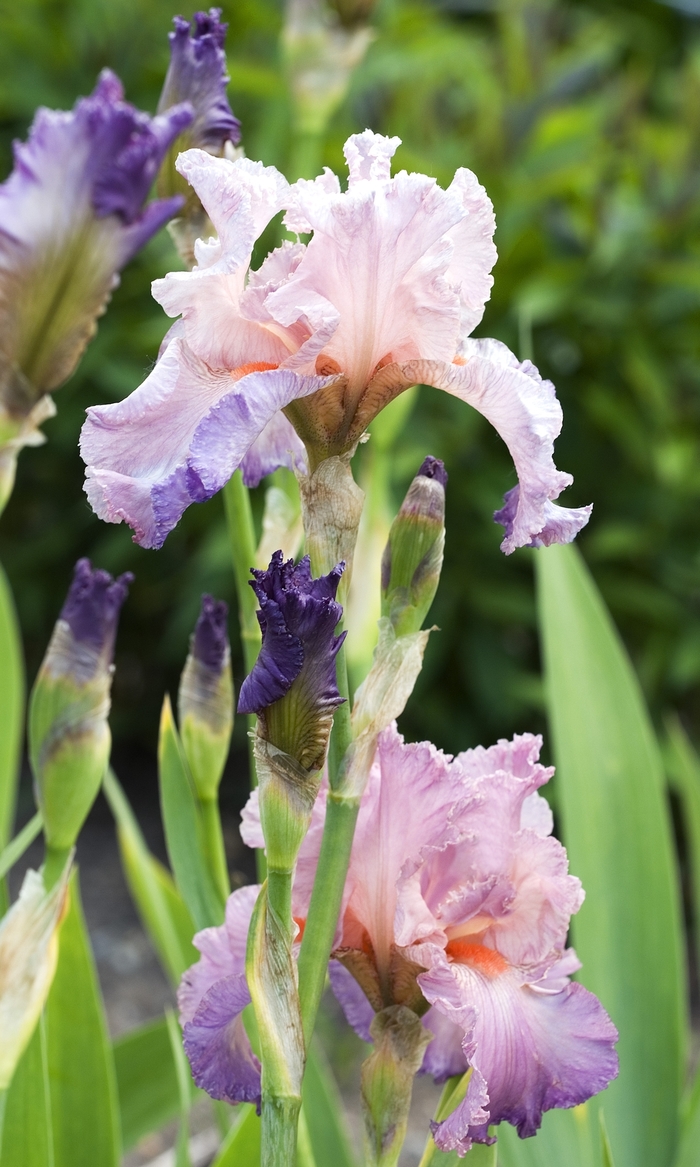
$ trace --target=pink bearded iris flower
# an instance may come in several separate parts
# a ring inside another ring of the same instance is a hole
[[[210,497],[240,465],[250,485],[279,465],[304,464],[304,446],[312,470],[324,458],[352,451],[374,416],[411,383],[427,383],[472,404],[494,425],[512,454],[519,480],[495,517],[505,527],[504,550],[571,540],[587,521],[591,508],[565,509],[552,502],[572,480],[553,466],[553,442],[561,428],[561,410],[553,388],[529,362],[520,363],[499,341],[469,339],[482,316],[492,283],[494,215],[490,201],[472,172],[460,168],[447,191],[426,175],[389,172],[398,141],[366,131],[345,143],[350,182],[345,193],[330,170],[314,181],[301,180],[290,187],[274,168],[242,160],[232,163],[193,149],[180,157],[178,168],[195,189],[218,233],[218,239],[196,245],[197,268],[191,273],[173,273],[154,284],[154,294],[169,314],[177,317],[166,352],[142,386],[124,402],[90,409],[83,433],[82,452],[88,467],[86,491],[99,516],[111,521],[127,520],[144,546],[160,546],[189,503]],[[247,275],[253,244],[274,214],[284,207],[288,229],[311,236],[309,243],[286,243],[271,253],[257,272]]]
[[[552,835],[552,812],[537,790],[553,773],[537,762],[541,740],[528,734],[449,758],[427,742],[408,746],[393,727],[383,733],[360,810],[331,967],[331,982],[349,1021],[365,1041],[374,1012],[394,1003],[416,1009],[433,1035],[422,1068],[440,1081],[473,1068],[465,1099],[433,1132],[438,1148],[466,1153],[473,1142],[489,1142],[488,1127],[505,1120],[516,1126],[522,1138],[535,1134],[545,1110],[579,1104],[608,1085],[617,1073],[616,1030],[596,997],[569,977],[581,966],[573,950],[565,947],[570,918],[584,900],[579,880],[569,874],[565,849]],[[292,911],[300,924],[307,914],[325,815],[323,792],[298,859]],[[243,836],[248,845],[263,845],[254,795],[243,814]]]

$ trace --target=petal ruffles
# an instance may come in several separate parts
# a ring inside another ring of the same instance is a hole
[[[471,1083],[464,1102],[433,1133],[440,1150],[467,1152],[472,1141],[488,1142],[488,1127],[506,1120],[516,1126],[521,1137],[533,1136],[539,1127],[543,1112],[551,1108],[576,1106],[607,1086],[619,1070],[614,1048],[618,1033],[597,998],[581,985],[560,974],[572,968],[571,951],[544,974],[533,969],[529,974],[510,966],[499,973],[461,963],[439,966],[418,977],[421,988],[433,1007],[452,1021],[458,1015],[466,1031],[463,1046],[468,1064],[474,1067],[474,1079],[484,1081],[486,1118],[475,1121]],[[476,1011],[472,1027],[464,1026],[464,1008]]]
[[[329,383],[330,379],[296,374],[292,370],[274,369],[250,372],[236,380],[226,370],[211,370],[182,340],[174,339],[145,382],[126,401],[91,408],[81,434],[81,453],[87,465],[86,494],[99,517],[111,522],[126,521],[135,531],[135,541],[146,547],[160,547],[189,504],[206,500],[222,488],[278,411],[292,401],[310,394]]]
[[[250,998],[245,977],[246,938],[252,912],[259,890],[258,886],[247,886],[233,893],[227,902],[225,923],[219,927],[208,928],[195,935],[193,942],[202,954],[199,962],[184,973],[178,992],[178,1001],[185,1048],[196,1084],[212,1097],[233,1103],[247,1101],[260,1105],[260,1065],[251,1048],[241,1015]]]
[[[461,346],[460,363],[417,360],[404,363],[400,368],[406,383],[425,383],[444,390],[473,406],[493,425],[510,450],[520,484],[507,493],[505,506],[493,516],[506,528],[501,548],[507,554],[522,546],[546,546],[554,542],[570,542],[587,522],[591,512],[591,506],[568,510],[552,503],[573,480],[571,476],[556,469],[553,459],[553,444],[562,427],[562,412],[552,383],[543,379],[531,361],[520,362],[500,341],[467,339]]]

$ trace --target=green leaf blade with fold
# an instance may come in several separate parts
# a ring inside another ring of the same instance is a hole
[[[9,583],[1,566],[0,568],[0,850],[6,845],[10,837],[14,817],[17,785],[18,781],[23,729],[25,693],[25,680],[22,648],[17,617]]]
[[[184,971],[199,959],[199,954],[191,942],[195,930],[193,921],[177,890],[170,874],[149,851],[135,816],[119,782],[111,770],[105,776],[103,788],[116,822],[122,863],[129,888],[144,926],[172,983],[177,986]]]
[[[691,1086],[681,1112],[681,1135],[678,1153],[673,1167],[697,1167],[700,1163],[700,1065],[696,1071],[695,1079]]]
[[[227,1137],[224,1141],[211,1167],[259,1167],[261,1148],[261,1123],[254,1105],[245,1103],[240,1105],[237,1117]]]
[[[312,1040],[307,1060],[302,1092],[304,1110],[312,1149],[317,1165],[328,1164],[334,1167],[358,1167],[347,1132],[342,1102],[334,1076],[323,1049],[317,1040]]]
[[[53,1138],[46,1052],[46,1039],[44,1022],[42,1017],[16,1069],[7,1094],[0,1147],[0,1167],[53,1167]]]
[[[45,1010],[47,1058],[53,1132],[53,1167],[119,1167],[121,1149],[116,1074],[97,977],[81,906],[77,875],[74,871],[70,884],[70,906],[60,929],[58,965]]]
[[[224,906],[211,877],[207,863],[198,808],[185,756],[174,721],[169,700],[166,696],[163,706],[159,742],[159,777],[162,815],[168,853],[177,886],[198,930],[222,923],[224,916]]]
[[[670,784],[681,799],[691,879],[692,917],[695,923],[695,938],[697,967],[700,968],[700,759],[677,718],[668,722],[665,748],[665,760]]]
[[[600,998],[619,1030],[620,1076],[603,1095],[606,1123],[617,1167],[665,1167],[673,1161],[684,1062],[686,1033],[684,959],[677,871],[659,752],[637,679],[605,606],[575,546],[554,546],[536,553],[540,618],[546,668],[548,705],[557,772],[557,798],[572,872],[582,879],[587,901],[572,922],[573,941],[583,965],[581,980]]]
[[[118,1038],[113,1045],[124,1151],[128,1151],[145,1135],[177,1117],[181,1109],[181,1096],[170,1036],[165,1018],[160,1018]],[[206,1097],[191,1086],[192,1096]]]

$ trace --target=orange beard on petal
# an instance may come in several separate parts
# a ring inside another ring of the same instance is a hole
[[[298,926],[299,931],[296,938],[296,942],[299,943],[303,938],[306,922],[306,918],[294,916],[293,919],[294,923]]]
[[[236,381],[253,372],[262,371],[267,371],[277,369],[280,365],[273,363],[261,361],[259,362],[250,362],[242,365],[230,371],[231,378]]]
[[[446,950],[446,955],[454,962],[468,965],[488,977],[495,978],[508,970],[510,964],[498,952],[481,944],[463,940],[458,939],[449,941]]]

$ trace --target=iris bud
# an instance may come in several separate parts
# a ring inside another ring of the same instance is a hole
[[[428,456],[413,480],[391,529],[382,560],[382,616],[390,618],[397,636],[407,635],[420,629],[436,593],[443,561],[445,532],[444,518],[447,475],[442,461]]]
[[[205,238],[216,233],[195,191],[176,170],[175,163],[180,152],[192,148],[202,149],[215,156],[229,155],[240,140],[240,123],[231,110],[226,94],[228,81],[224,45],[228,25],[220,21],[221,9],[212,8],[207,12],[197,12],[191,22],[177,15],[173,21],[175,28],[169,35],[171,58],[158,105],[158,114],[187,102],[193,111],[193,120],[171,145],[163,161],[157,180],[157,187],[160,197],[183,196],[184,205],[181,215],[168,226],[183,259],[191,267],[195,264],[194,245],[197,238]]]
[[[29,716],[29,750],[38,804],[42,812],[47,849],[60,852],[72,847],[98,791],[109,759],[111,738],[108,722],[113,667],[112,662],[119,613],[133,576],[127,572],[115,580],[105,571],[92,568],[88,559],[81,559],[75,566],[74,577],[31,694]]]
[[[215,799],[229,750],[234,714],[230,648],[226,626],[228,611],[226,603],[204,594],[198,619],[190,643],[190,650],[181,679],[179,693],[179,720],[181,737],[199,799],[205,801]]]

